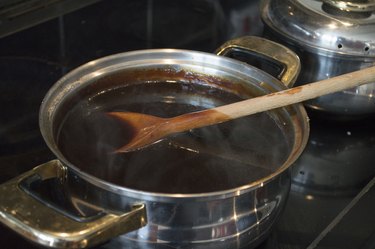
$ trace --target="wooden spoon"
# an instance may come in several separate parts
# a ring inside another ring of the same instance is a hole
[[[368,83],[375,82],[375,66],[372,67],[334,77],[316,82],[261,96],[210,109],[185,114],[170,118],[162,118],[146,114],[129,112],[108,112],[107,114],[117,118],[129,125],[133,128],[133,135],[129,142],[114,152],[126,152],[140,149],[157,141],[168,135],[193,129],[220,123],[245,116],[301,102],[321,96],[351,88]]]

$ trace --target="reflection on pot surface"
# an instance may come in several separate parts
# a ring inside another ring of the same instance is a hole
[[[153,201],[143,201],[147,208],[147,226],[114,239],[111,243],[134,248],[162,248],[166,247],[177,248],[252,248],[261,242],[269,232],[273,224],[279,215],[286,200],[290,185],[290,176],[288,170],[277,180],[254,191],[228,198],[202,201],[199,197],[187,200],[169,202]],[[88,196],[90,203],[105,209],[117,209],[122,206],[126,206],[129,202],[140,201],[132,198],[125,198],[121,195],[105,192],[76,177],[69,177],[70,181],[66,184],[69,191],[64,194],[75,202],[83,196]],[[86,209],[81,207],[81,212]]]

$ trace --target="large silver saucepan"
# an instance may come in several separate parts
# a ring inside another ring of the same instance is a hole
[[[290,187],[289,167],[298,157],[306,145],[309,131],[308,120],[302,105],[295,105],[210,127],[199,129],[169,137],[143,150],[122,154],[113,154],[116,145],[112,140],[122,143],[128,129],[105,116],[103,112],[114,110],[139,111],[167,116],[189,111],[207,108],[284,89],[293,83],[299,71],[299,59],[291,51],[279,45],[257,37],[244,37],[230,41],[218,49],[218,54],[236,57],[256,53],[281,66],[280,81],[264,72],[240,61],[212,54],[186,50],[166,49],[136,51],[114,55],[90,62],[69,73],[54,85],[45,98],[40,111],[40,127],[45,140],[58,159],[39,166],[19,177],[0,186],[0,219],[2,223],[29,239],[45,246],[77,248],[93,246],[118,236],[117,241],[123,246],[147,248],[174,245],[180,248],[238,248],[256,245],[266,236],[282,209]],[[33,189],[52,179],[57,184],[65,203],[69,203],[70,209],[65,209],[35,194]]]
[[[375,65],[375,1],[344,1],[322,0],[317,1],[303,0],[262,0],[261,5],[261,16],[265,26],[265,36],[287,46],[296,52],[301,59],[301,73],[296,82],[297,85],[313,82]],[[375,83],[372,83],[310,100],[305,103],[309,108],[322,116],[337,119],[352,119],[361,118],[375,113]]]

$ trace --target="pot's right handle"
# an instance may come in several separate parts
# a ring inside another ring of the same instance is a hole
[[[234,52],[250,52],[264,57],[277,62],[281,65],[281,72],[278,77],[286,86],[291,87],[296,80],[300,71],[300,62],[299,58],[293,51],[286,47],[282,45],[277,43],[260,37],[252,36],[245,36],[230,40],[226,42],[216,50],[216,54],[219,55],[227,56]]]
[[[75,220],[65,215],[44,203],[34,198],[20,188],[21,182],[30,177],[37,176],[42,180],[58,177],[64,171],[58,160],[54,160],[41,165],[5,183],[0,186],[0,221],[15,231],[27,238],[44,246],[60,248],[81,248],[96,245],[104,242],[118,235],[140,228],[146,224],[146,217],[145,206],[141,204],[133,207],[131,211],[122,214],[106,213],[88,221],[83,222]]]

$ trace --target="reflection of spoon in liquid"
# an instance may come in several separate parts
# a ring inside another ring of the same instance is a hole
[[[265,111],[301,102],[331,93],[340,91],[368,83],[375,82],[375,67],[371,67],[365,69],[345,74],[328,79],[281,91],[258,97],[253,98],[214,108],[185,114],[170,118],[162,118],[146,114],[129,112],[108,112],[107,114],[118,119],[132,127],[133,134],[129,142],[123,146],[116,150],[116,152],[126,152],[142,148],[172,134],[228,121],[234,119]]]

